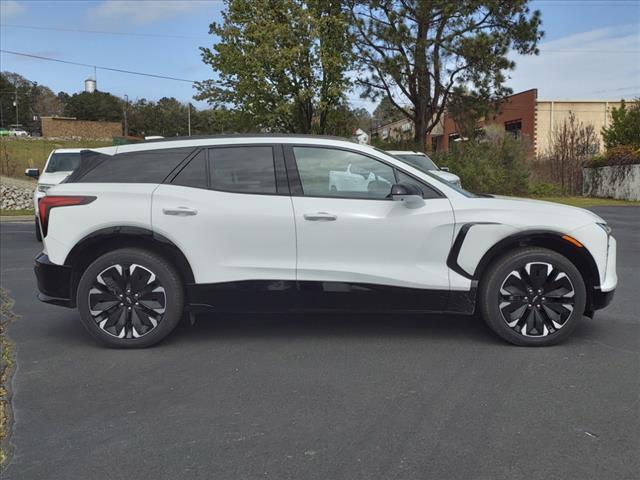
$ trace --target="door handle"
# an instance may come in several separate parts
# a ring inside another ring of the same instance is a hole
[[[308,221],[336,221],[337,219],[337,215],[332,214],[325,212],[318,212],[314,214],[303,214],[303,218]]]
[[[192,216],[197,214],[197,210],[188,207],[180,206],[179,207],[169,208],[163,208],[162,210],[163,214],[167,215],[178,216]]]

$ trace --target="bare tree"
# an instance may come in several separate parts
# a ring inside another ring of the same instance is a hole
[[[599,152],[599,140],[595,128],[592,124],[586,124],[578,120],[573,112],[570,112],[569,117],[553,129],[549,149],[544,160],[549,164],[555,182],[559,184],[563,193],[575,195],[582,193],[582,168],[585,162]]]

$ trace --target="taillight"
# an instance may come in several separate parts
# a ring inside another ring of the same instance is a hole
[[[57,207],[62,207],[80,205],[84,205],[92,202],[97,198],[94,196],[46,196],[41,198],[38,203],[38,208],[40,221],[42,228],[42,235],[47,236],[47,231],[50,209]]]

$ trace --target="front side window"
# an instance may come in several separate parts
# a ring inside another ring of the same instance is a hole
[[[441,195],[437,191],[421,182],[418,181],[403,172],[398,170],[397,173],[398,183],[411,183],[419,187],[423,194],[423,198],[427,199],[434,198],[441,198]]]
[[[242,193],[248,193],[267,194],[276,193],[276,185],[273,149],[269,146],[239,146],[232,147],[213,148],[209,150],[209,161],[210,185],[212,189]]]
[[[294,153],[304,194],[310,196],[381,199],[387,198],[395,181],[393,168],[383,163],[361,154],[349,151],[328,148],[306,147],[293,147]]]

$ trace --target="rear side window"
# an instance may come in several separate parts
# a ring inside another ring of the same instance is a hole
[[[121,153],[111,156],[89,151],[82,152],[80,165],[67,180],[68,183],[78,182],[83,183],[160,183],[186,158],[193,152],[194,148],[174,148]]]
[[[206,166],[206,151],[202,150],[181,170],[171,183],[177,185],[188,187],[207,189]]]
[[[209,149],[209,163],[210,187],[215,190],[219,190],[242,193],[276,194],[276,182],[273,151],[271,146],[239,146],[237,147],[225,147]]]

